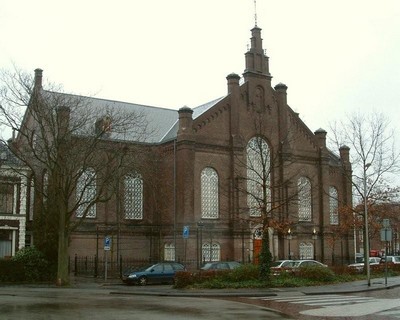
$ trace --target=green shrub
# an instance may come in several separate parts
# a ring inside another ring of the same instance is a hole
[[[50,278],[52,273],[52,269],[45,257],[41,252],[34,247],[28,247],[26,248],[20,249],[12,259],[12,261],[19,263],[23,266],[23,277],[22,281],[31,282],[46,280]]]
[[[191,286],[194,282],[195,278],[193,274],[191,272],[185,271],[178,271],[175,273],[174,282],[174,288],[183,288]]]
[[[175,276],[175,281],[174,288],[183,288],[191,286],[213,288],[224,288],[228,287],[232,288],[237,287],[243,287],[243,283],[245,283],[252,288],[255,285],[259,287],[261,283],[258,281],[259,273],[258,266],[250,264],[248,264],[232,270],[201,270],[193,273],[184,271],[182,272],[177,272]]]
[[[304,278],[310,280],[315,280],[321,282],[333,282],[335,279],[335,273],[330,269],[326,267],[314,266],[308,266],[304,267],[300,267],[298,271],[295,272],[296,276],[300,278]]]

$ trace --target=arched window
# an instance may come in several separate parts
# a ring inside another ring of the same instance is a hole
[[[125,176],[124,181],[124,201],[125,219],[143,219],[143,181],[140,174],[133,173]]]
[[[202,260],[203,262],[218,261],[220,260],[220,246],[219,244],[214,242],[210,244],[210,243],[206,242],[208,243],[203,243],[202,248]]]
[[[164,260],[169,261],[175,261],[175,247],[173,243],[166,243],[164,246]]]
[[[300,177],[298,181],[298,215],[299,221],[311,221],[312,215],[312,200],[311,187],[311,183],[309,179],[305,177]]]
[[[329,204],[330,220],[330,224],[333,225],[337,225],[339,224],[338,205],[338,192],[336,188],[332,186],[330,186],[329,191]]]
[[[76,199],[80,204],[76,212],[76,217],[82,217],[86,214],[86,218],[96,218],[96,205],[91,202],[95,199],[96,195],[96,174],[93,168],[88,168],[81,171],[80,176],[77,183],[76,192]]]
[[[313,244],[311,243],[305,243],[301,242],[299,246],[299,255],[300,259],[313,259],[314,255],[314,251]]]
[[[262,212],[269,212],[271,205],[270,182],[270,152],[269,147],[266,141],[260,137],[254,137],[247,143],[247,163],[246,167],[247,171],[247,203],[250,216],[256,217],[261,216]]]
[[[215,219],[219,217],[219,181],[217,172],[213,168],[207,167],[201,171],[201,214],[202,218]]]

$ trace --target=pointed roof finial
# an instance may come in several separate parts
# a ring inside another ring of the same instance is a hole
[[[256,0],[254,0],[254,12],[255,26],[257,26],[257,13]]]

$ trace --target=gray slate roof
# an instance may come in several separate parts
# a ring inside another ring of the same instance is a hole
[[[64,94],[46,91],[50,98],[52,95],[56,99],[62,97],[61,102],[68,104],[67,99],[71,101],[72,106],[74,103],[73,99],[79,99],[84,107],[89,107],[95,114],[94,116],[99,118],[106,115],[108,110],[112,110],[113,113],[119,115],[128,114],[133,112],[141,114],[145,117],[150,134],[146,137],[145,141],[140,141],[147,143],[162,143],[176,138],[179,124],[178,122],[179,118],[178,110],[144,105],[104,99]],[[195,119],[219,102],[224,97],[221,97],[197,107],[193,109],[193,119]],[[111,131],[110,139],[134,141],[139,141],[135,137],[134,129],[130,134],[126,132],[123,134]],[[94,126],[94,123],[90,123],[89,126]],[[79,116],[77,113],[74,117]]]
[[[2,142],[0,142],[0,165],[4,165],[12,167],[19,167],[23,166],[22,162],[11,152],[7,145],[6,145]]]

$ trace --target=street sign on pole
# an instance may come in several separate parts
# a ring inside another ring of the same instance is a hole
[[[392,241],[392,229],[390,228],[382,228],[380,232],[381,237],[381,241],[386,241],[384,242],[391,241]]]
[[[111,238],[109,237],[105,237],[104,242],[104,250],[106,251],[110,251],[111,245]]]
[[[189,238],[189,226],[184,226],[183,229],[183,238],[185,239]]]

